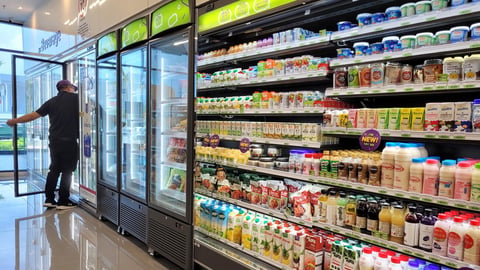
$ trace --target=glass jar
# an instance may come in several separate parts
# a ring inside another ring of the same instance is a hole
[[[257,144],[251,144],[250,147],[250,153],[252,157],[261,157],[263,154],[264,153],[263,148],[261,145]]]
[[[274,169],[284,171],[289,171],[289,158],[287,157],[277,157],[275,160],[274,165]]]
[[[259,166],[259,159],[261,158],[257,157],[251,157],[248,159],[248,163],[246,163],[250,166]]]
[[[413,74],[413,79],[415,84],[423,84],[423,65],[417,65],[414,67]]]
[[[423,70],[424,77],[423,79],[424,83],[435,83],[437,80],[439,74],[442,74],[443,68],[443,63],[442,59],[428,59],[430,60],[425,60]]]
[[[267,151],[267,156],[270,157],[277,157],[281,155],[281,149],[277,147],[273,146],[268,146]]]
[[[258,165],[259,167],[269,169],[274,169],[274,158],[272,157],[261,157],[259,160]]]

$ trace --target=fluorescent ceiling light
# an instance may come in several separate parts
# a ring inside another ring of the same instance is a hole
[[[18,6],[17,10],[18,9],[19,10],[23,10],[23,7],[22,6]]]
[[[64,26],[65,25],[69,24],[70,20],[69,18],[68,20],[64,22]]]
[[[187,40],[181,40],[183,41],[178,41],[173,43],[174,46],[176,46],[187,43],[189,41]]]
[[[43,13],[46,15],[51,15],[51,13],[47,11]]]

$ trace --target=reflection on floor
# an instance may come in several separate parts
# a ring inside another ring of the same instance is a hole
[[[13,269],[26,270],[34,269],[69,270],[79,269],[98,270],[106,270],[179,269],[166,260],[148,255],[145,247],[136,244],[128,238],[118,234],[110,224],[102,222],[80,208],[68,210],[48,210],[42,206],[44,195],[37,195],[15,198],[12,181],[0,181],[0,269],[5,270]]]

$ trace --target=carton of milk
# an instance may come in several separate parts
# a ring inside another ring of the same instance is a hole
[[[400,108],[400,130],[411,130],[411,119],[412,121],[411,114],[411,108]]]
[[[414,131],[423,131],[424,122],[425,108],[423,107],[420,107],[416,108],[411,108],[411,130]]]
[[[367,109],[358,109],[357,112],[357,128],[366,128],[367,122]]]
[[[400,126],[400,108],[391,108],[389,109],[388,118],[388,126],[389,130],[399,130]]]
[[[453,131],[455,119],[455,103],[451,102],[446,102],[444,103],[440,103],[439,127],[439,131]]]
[[[440,103],[427,103],[425,109],[424,132],[425,131],[438,131],[439,129],[440,106]]]
[[[383,108],[381,109],[377,109],[377,115],[378,120],[377,121],[377,129],[388,129],[388,115],[389,111],[387,108]]]
[[[472,103],[470,102],[455,102],[455,113],[454,132],[472,132]]]

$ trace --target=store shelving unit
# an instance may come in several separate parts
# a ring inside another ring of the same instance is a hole
[[[428,31],[432,28],[448,28],[465,24],[480,14],[480,3],[478,2],[426,14],[408,17],[373,25],[335,32],[330,35],[287,44],[261,48],[256,50],[199,60],[197,66],[199,72],[212,72],[224,67],[239,66],[270,58],[307,54],[335,57],[333,48],[359,41],[379,42],[383,36],[408,34]],[[408,85],[359,88],[333,89],[329,74],[303,74],[289,77],[260,79],[202,85],[198,86],[197,93],[204,95],[219,96],[236,95],[235,91],[241,89],[242,93],[259,89],[303,89],[314,85],[317,89],[325,90],[325,96],[357,102],[367,98],[374,101],[378,98],[375,108],[382,106],[381,101],[387,99],[400,99],[415,96],[454,96],[453,100],[459,101],[463,98],[459,93],[474,95],[480,88],[480,82],[464,82],[453,84],[441,83],[425,85]],[[233,168],[242,171],[272,176],[278,179],[290,179],[308,183],[319,184],[351,191],[389,197],[394,199],[480,213],[480,203],[445,198],[346,181],[320,176],[305,175],[247,165],[230,163],[220,160],[197,158],[197,162]],[[197,194],[229,203],[253,211],[308,227],[319,228],[398,252],[454,268],[467,267],[475,268],[479,267],[392,242],[331,224],[303,220],[244,201],[232,199],[213,192],[197,190]],[[480,52],[480,41],[477,40],[401,51],[397,52],[345,59],[333,59],[330,64],[332,69],[339,67],[348,67],[353,65],[392,61],[418,61],[436,57],[455,56]],[[315,108],[311,110],[251,110],[243,112],[197,112],[197,119],[205,119],[222,121],[226,116],[247,118],[264,116],[267,121],[274,121],[267,117],[288,116],[289,120],[297,118],[300,122],[309,117],[314,121],[321,123],[321,116],[327,109]],[[416,140],[434,144],[459,141],[475,145],[480,139],[480,133],[456,133],[391,130],[378,130],[383,138],[401,141]],[[275,268],[288,269],[285,265],[278,264],[255,254],[239,245],[233,244],[198,227],[196,241],[216,241],[242,252],[223,252],[224,256],[256,257]],[[322,149],[321,143],[305,142],[264,138],[249,138],[251,142],[313,149]],[[356,140],[367,129],[323,128],[321,134],[340,138],[350,142]],[[373,12],[376,7],[392,3],[388,1],[367,1],[372,3],[354,3],[359,6],[343,12],[352,18],[362,10],[369,8],[368,12]],[[222,141],[238,143],[244,136],[220,135]],[[423,107],[413,99],[400,105],[407,108],[409,104]],[[293,24],[289,24],[282,28],[275,28],[277,32],[287,29]],[[267,20],[259,20],[255,27],[262,22],[268,27]],[[197,132],[196,137],[200,138],[208,134]],[[220,44],[218,48],[226,48],[230,45]],[[228,33],[228,25],[220,32]],[[240,31],[233,31],[229,32],[240,36]],[[307,10],[311,3],[304,3]],[[283,17],[290,11],[283,10]],[[247,27],[238,25],[232,29]],[[337,17],[336,21],[345,20]],[[254,268],[253,264],[245,267]],[[293,26],[298,27],[300,22]]]

